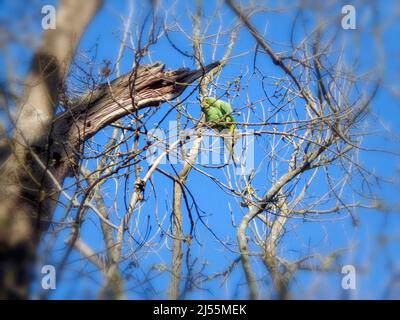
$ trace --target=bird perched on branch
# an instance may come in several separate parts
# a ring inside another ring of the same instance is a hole
[[[227,102],[211,97],[206,97],[203,101],[202,105],[202,109],[205,115],[206,119],[206,123],[212,128],[219,132],[223,131],[227,131],[223,137],[225,146],[229,153],[229,157],[231,157],[234,164],[236,166],[234,155],[235,133],[235,119],[233,115],[233,110],[231,105]]]

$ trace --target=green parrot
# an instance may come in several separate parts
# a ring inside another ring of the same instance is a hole
[[[224,135],[224,142],[227,149],[232,159],[235,166],[236,164],[234,156],[235,132],[236,125],[235,124],[235,119],[233,115],[233,111],[232,107],[229,103],[210,97],[206,97],[203,102],[202,109],[206,117],[206,122],[214,129],[215,129],[219,132],[229,128],[229,135]]]

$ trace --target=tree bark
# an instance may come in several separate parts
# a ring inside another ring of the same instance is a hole
[[[180,95],[188,85],[218,65],[214,63],[200,70],[181,69],[169,72],[164,71],[164,65],[159,63],[140,67],[108,84],[103,84],[79,99],[66,105],[67,111],[56,115],[56,108],[59,103],[59,92],[68,73],[69,67],[80,39],[86,27],[100,6],[101,1],[62,0],[57,11],[57,29],[45,31],[42,44],[34,56],[27,80],[27,85],[15,124],[15,132],[10,145],[10,154],[0,168],[0,299],[23,299],[29,296],[28,289],[37,246],[42,235],[50,223],[65,178],[73,173],[78,161],[77,156],[81,150],[84,142],[109,124],[138,109],[151,106],[157,106]]]

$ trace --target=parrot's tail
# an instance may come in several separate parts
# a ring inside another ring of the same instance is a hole
[[[228,157],[227,158],[229,163],[230,159],[236,168],[237,166],[237,162],[235,158],[234,152],[235,140],[233,136],[232,135],[228,135],[224,137],[224,142],[225,148],[228,153]]]

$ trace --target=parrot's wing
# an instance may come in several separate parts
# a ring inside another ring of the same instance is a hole
[[[221,109],[221,101],[219,100],[217,100],[212,104],[219,109],[220,111]]]
[[[222,120],[223,116],[221,112],[218,108],[214,107],[210,107],[204,110],[206,117],[206,121],[209,122],[219,122]]]
[[[218,106],[221,111],[225,116],[225,114],[229,115],[232,114],[233,110],[232,111],[232,106],[228,103],[227,102],[219,101],[220,102]]]

